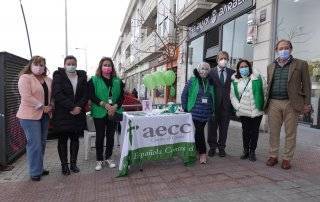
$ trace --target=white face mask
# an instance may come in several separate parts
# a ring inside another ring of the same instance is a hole
[[[33,65],[32,64],[31,69],[32,73],[37,76],[42,75],[44,73],[45,69],[43,66]]]
[[[206,78],[207,77],[209,72],[209,68],[207,67],[201,67],[197,69],[199,70],[198,71],[201,78]]]
[[[75,66],[69,65],[71,66],[66,66],[65,68],[66,72],[70,73],[74,73],[76,70],[77,66]]]
[[[227,60],[223,59],[219,61],[218,64],[220,67],[226,67],[226,66],[228,62]]]

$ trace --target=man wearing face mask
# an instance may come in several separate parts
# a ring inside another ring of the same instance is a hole
[[[196,148],[200,156],[200,164],[206,164],[207,160],[206,151],[206,145],[204,133],[204,128],[207,122],[211,117],[213,113],[214,97],[214,87],[209,83],[208,78],[208,74],[211,66],[207,63],[203,62],[199,64],[198,69],[194,69],[194,77],[191,77],[184,89],[181,96],[182,106],[183,110],[191,113],[195,128],[195,140]]]
[[[291,55],[293,47],[291,42],[287,40],[281,40],[276,44],[275,51],[277,52],[278,56],[274,62],[267,67],[267,82],[268,86],[266,96],[265,110],[268,114],[270,135],[270,141],[269,158],[266,164],[269,166],[275,166],[278,162],[280,139],[280,133],[282,124],[285,123],[285,146],[283,155],[283,159],[281,167],[286,170],[291,168],[291,161],[293,157],[296,143],[297,123],[297,119],[299,114],[310,112],[311,108],[310,101],[311,103],[311,85],[307,62],[295,58]]]
[[[53,118],[54,129],[59,133],[58,146],[58,151],[61,163],[63,175],[70,175],[70,170],[75,173],[80,171],[76,164],[79,147],[79,136],[81,136],[86,127],[86,122],[85,107],[88,100],[88,88],[86,71],[81,70],[77,70],[77,59],[73,56],[67,56],[64,60],[64,66],[53,73],[53,97],[55,105],[54,117]],[[70,169],[68,165],[68,139],[70,139]]]
[[[218,53],[217,58],[218,65],[210,70],[209,75],[210,82],[213,84],[216,90],[215,103],[214,107],[215,109],[215,116],[212,116],[208,124],[208,142],[210,149],[208,155],[212,158],[215,154],[218,147],[220,157],[225,157],[226,155],[225,149],[226,145],[227,135],[230,119],[230,116],[232,108],[230,99],[230,95],[231,77],[235,72],[235,71],[227,67],[229,59],[229,55],[226,51],[222,51]],[[219,137],[217,133],[218,128],[219,130]]]

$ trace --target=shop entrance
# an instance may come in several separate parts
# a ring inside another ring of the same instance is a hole
[[[215,56],[205,59],[205,62],[209,63],[211,68],[215,68],[217,65],[217,61],[216,60],[217,56],[215,54]]]

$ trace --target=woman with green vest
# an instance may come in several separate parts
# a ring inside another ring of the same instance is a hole
[[[194,69],[194,74],[188,82],[184,88],[181,97],[182,107],[185,112],[191,112],[195,128],[195,142],[196,148],[200,156],[200,163],[205,165],[207,161],[206,150],[206,145],[204,133],[204,128],[208,120],[213,116],[214,96],[214,88],[211,84],[208,79],[208,74],[211,66],[207,63],[203,62],[199,64],[198,69]]]
[[[232,80],[230,96],[232,105],[236,111],[236,115],[240,118],[242,125],[243,149],[243,154],[240,159],[248,159],[248,157],[250,161],[256,161],[256,157],[255,152],[257,145],[259,134],[259,129],[263,114],[264,98],[264,93],[266,88],[266,84],[264,78],[258,73],[253,71],[252,66],[250,62],[246,60],[240,60],[237,65],[236,73],[232,76]]]
[[[109,168],[113,168],[117,166],[111,158],[114,144],[114,136],[118,120],[121,115],[123,110],[121,106],[123,99],[123,83],[116,75],[116,73],[112,59],[107,57],[103,57],[100,61],[97,71],[95,76],[90,79],[89,84],[90,98],[92,103],[91,108],[91,115],[93,118],[96,131],[96,159],[97,161],[95,169],[97,171],[101,170],[104,163],[104,159]],[[103,158],[104,139],[106,136],[106,141],[105,158]]]

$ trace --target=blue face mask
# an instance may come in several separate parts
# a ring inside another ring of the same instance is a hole
[[[240,74],[242,77],[246,77],[249,76],[250,73],[249,68],[250,67],[243,67],[239,69]]]
[[[287,60],[290,56],[290,51],[288,50],[282,50],[278,51],[279,58],[283,60]]]

